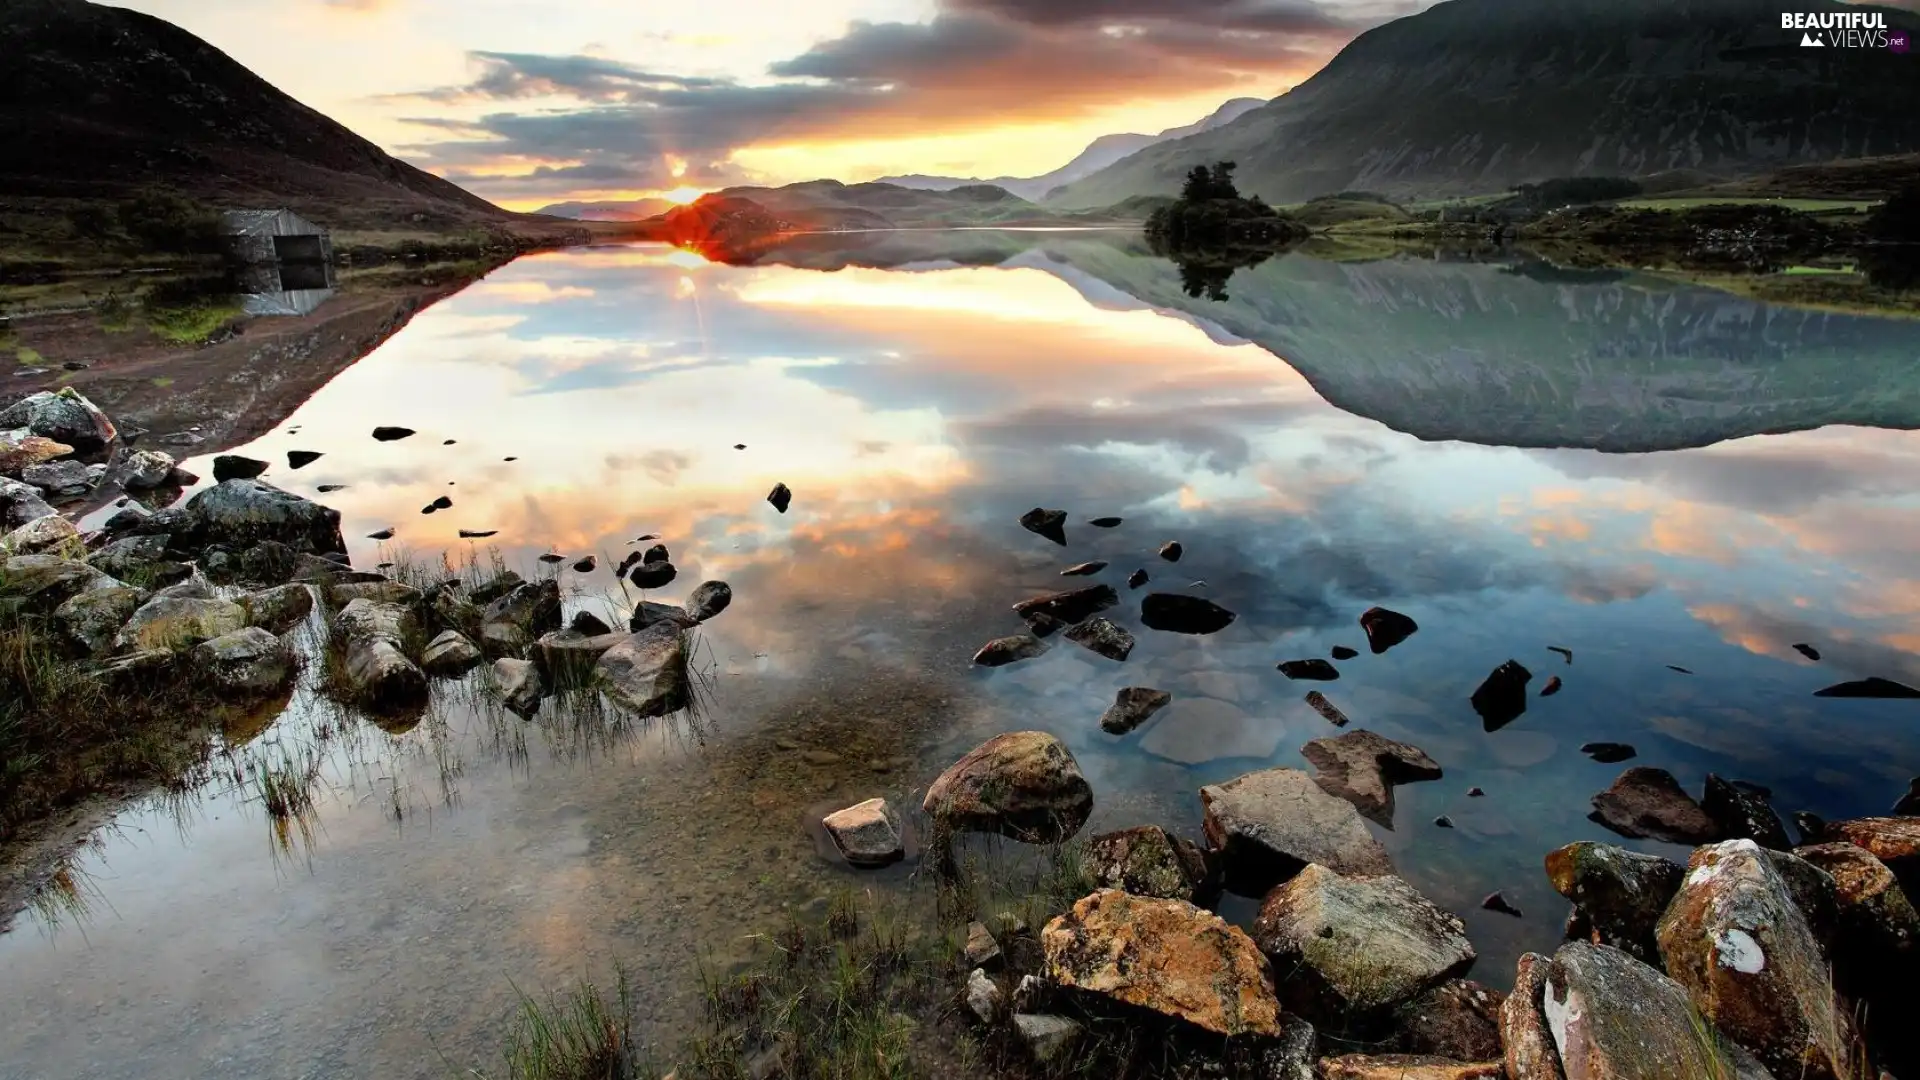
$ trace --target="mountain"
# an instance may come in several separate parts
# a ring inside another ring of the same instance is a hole
[[[964,186],[985,184],[998,187],[1026,199],[1039,201],[1055,188],[1090,175],[1152,145],[1168,140],[1181,138],[1217,128],[1267,103],[1259,98],[1236,98],[1227,102],[1210,115],[1195,123],[1165,130],[1156,135],[1132,134],[1112,134],[1099,137],[1067,164],[1046,174],[1031,178],[1001,177],[987,180],[966,179],[918,174],[884,177],[875,182],[926,190],[946,190]]]
[[[656,198],[644,198],[624,201],[586,202],[573,201],[550,204],[534,212],[539,215],[577,220],[606,221],[637,221],[663,214],[673,209],[677,204],[669,200]]]
[[[143,189],[163,188],[219,205],[286,206],[338,228],[405,223],[417,231],[524,220],[447,181],[396,159],[331,119],[299,103],[201,39],[158,18],[78,0],[5,0],[0,5],[0,159],[0,196],[65,200],[118,198]]]
[[[1920,28],[1920,14],[1883,7],[1811,0],[1448,0],[1418,14],[1384,24],[1357,37],[1318,73],[1289,93],[1214,130],[1152,146],[1053,194],[1048,202],[1065,207],[1103,206],[1136,194],[1172,194],[1192,164],[1234,159],[1242,190],[1281,204],[1354,188],[1399,195],[1473,194],[1559,176],[1643,174],[1682,168],[1737,175],[1788,165],[1920,150],[1920,63],[1884,48],[1800,47],[1800,32],[1781,29],[1781,12],[1881,13],[1890,28]]]

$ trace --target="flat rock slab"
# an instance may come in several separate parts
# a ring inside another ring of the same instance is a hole
[[[608,695],[618,704],[642,717],[662,716],[686,708],[691,700],[692,690],[685,632],[677,621],[662,621],[630,635],[601,654],[595,666],[596,678]]]
[[[1607,790],[1593,797],[1591,819],[1613,831],[1629,838],[1649,838],[1672,843],[1693,845],[1714,842],[1719,836],[1719,830],[1696,801],[1683,790],[1673,776],[1665,770],[1649,767],[1634,767],[1623,772]]]
[[[974,665],[986,667],[999,667],[1040,656],[1048,650],[1046,644],[1031,634],[1023,634],[998,638],[981,647],[972,658]]]
[[[1322,1059],[1320,1066],[1322,1080],[1505,1080],[1505,1065],[1500,1062],[1467,1063],[1440,1057],[1419,1055],[1383,1055],[1375,1056],[1354,1054]]]
[[[1060,740],[1045,732],[1019,732],[1000,735],[975,748],[941,774],[928,789],[922,808],[946,829],[995,833],[1030,842],[1050,842],[1072,837],[1091,814],[1093,793],[1071,751]]]
[[[1053,593],[1030,599],[1014,605],[1014,611],[1024,619],[1037,615],[1043,615],[1066,625],[1078,624],[1101,612],[1117,606],[1119,602],[1118,594],[1111,586],[1102,584],[1074,590]]]
[[[1117,662],[1125,662],[1135,645],[1135,639],[1128,631],[1104,618],[1095,617],[1069,629],[1064,635],[1066,639],[1102,656]]]
[[[1637,1080],[1703,1078],[1718,1080],[1771,1080],[1769,1073],[1751,1055],[1710,1027],[1701,1031],[1685,989],[1662,973],[1623,952],[1583,941],[1564,944],[1546,967],[1541,998],[1541,1011],[1567,1080]]]
[[[1140,740],[1141,750],[1156,757],[1188,766],[1223,760],[1245,759],[1266,760],[1275,756],[1286,730],[1278,721],[1253,716],[1233,704],[1210,698],[1181,698],[1164,712]]]
[[[1290,972],[1285,991],[1289,1005],[1317,1020],[1345,1020],[1393,1009],[1442,982],[1465,973],[1476,957],[1460,919],[1429,902],[1402,879],[1391,875],[1346,878],[1320,865],[1311,865],[1267,896],[1254,926],[1254,939],[1279,970]]]
[[[1419,748],[1362,729],[1334,737],[1316,739],[1303,746],[1302,755],[1319,770],[1316,781],[1327,792],[1350,802],[1367,817],[1391,829],[1394,808],[1393,785],[1441,779],[1442,767]]]
[[[223,600],[170,597],[157,597],[138,609],[121,630],[116,641],[117,647],[125,650],[166,649],[198,644],[242,629],[246,624],[246,612],[237,604]]]
[[[1392,874],[1392,861],[1351,804],[1326,793],[1306,772],[1293,769],[1271,769],[1250,773],[1223,784],[1201,788],[1205,831],[1212,846],[1220,850],[1226,886],[1240,895],[1257,897],[1301,871],[1308,864],[1318,864],[1339,873],[1354,875]]]
[[[1103,715],[1100,723],[1103,730],[1112,735],[1124,735],[1136,729],[1172,701],[1172,695],[1165,691],[1142,687],[1127,687],[1118,691],[1114,702]]]
[[[1339,672],[1331,663],[1319,658],[1282,661],[1277,667],[1288,679],[1299,681],[1334,681],[1340,678]]]
[[[884,798],[874,798],[828,815],[822,820],[822,824],[847,863],[857,867],[881,867],[898,861],[905,856],[903,832],[897,814]]]

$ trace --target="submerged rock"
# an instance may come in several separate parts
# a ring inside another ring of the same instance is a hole
[[[1621,949],[1649,963],[1658,959],[1655,926],[1684,881],[1685,869],[1672,861],[1607,844],[1576,841],[1546,855],[1546,873],[1555,890],[1575,905],[1594,943]]]
[[[60,604],[54,611],[54,621],[65,637],[87,655],[97,656],[110,651],[121,628],[148,599],[145,590],[119,585],[81,591]]]
[[[599,680],[614,701],[643,717],[665,715],[686,708],[691,701],[692,692],[685,630],[678,621],[662,621],[634,633],[602,654],[596,667]]]
[[[793,492],[783,483],[776,483],[767,496],[767,500],[780,514],[786,514],[791,502]]]
[[[1637,756],[1635,748],[1628,744],[1607,742],[1591,742],[1582,745],[1579,750],[1598,763],[1611,764],[1631,759]]]
[[[1339,679],[1339,672],[1334,666],[1325,660],[1317,658],[1286,661],[1279,664],[1278,669],[1291,680],[1302,681],[1334,681]]]
[[[1582,941],[1563,945],[1545,968],[1540,1007],[1567,1080],[1625,1080],[1708,1077],[1718,1080],[1768,1080],[1769,1074],[1753,1057],[1696,1016],[1685,991],[1677,982],[1621,951]]]
[[[449,629],[436,636],[428,645],[422,655],[422,667],[428,674],[444,677],[458,676],[470,670],[483,661],[483,653],[465,635],[456,630]]]
[[[218,687],[228,692],[250,696],[264,696],[278,692],[291,683],[296,673],[295,658],[291,649],[271,632],[259,627],[247,627],[201,643],[194,649],[194,659],[200,670],[208,673]]]
[[[1114,889],[1102,889],[1078,901],[1070,911],[1049,922],[1042,935],[1047,975],[1057,984],[1178,1019],[1217,1035],[1280,1036],[1280,1010],[1267,964],[1246,933],[1217,916],[1180,900],[1139,897]]]
[[[187,551],[218,545],[241,551],[264,541],[279,542],[301,553],[345,552],[338,512],[256,480],[229,480],[195,494],[187,503],[183,533],[174,536],[175,546]]]
[[[378,710],[405,708],[424,702],[429,691],[425,674],[406,656],[402,645],[415,626],[410,608],[357,599],[347,604],[337,616],[337,631],[344,636],[346,647],[346,674],[357,699]]]
[[[1162,545],[1158,552],[1159,556],[1163,559],[1170,562],[1178,562],[1182,556],[1184,551],[1182,544],[1177,541],[1170,541]]]
[[[729,584],[722,581],[708,581],[700,584],[692,591],[685,605],[686,614],[697,623],[702,623],[725,611],[731,604],[734,595]]]
[[[1142,623],[1150,629],[1192,635],[1209,635],[1224,629],[1237,619],[1235,613],[1207,599],[1180,594],[1153,593],[1142,599]]]
[[[1484,897],[1480,906],[1483,910],[1487,910],[1517,918],[1524,917],[1523,912],[1514,905],[1498,890]]]
[[[64,387],[57,391],[33,393],[0,411],[0,429],[25,429],[29,434],[65,444],[83,452],[102,450],[117,437],[117,431],[106,415],[85,397],[71,387]]]
[[[1879,677],[1870,677],[1863,680],[1849,681],[1824,688],[1815,692],[1814,696],[1837,698],[1877,699],[1920,699],[1920,690]]]
[[[1201,787],[1205,832],[1211,845],[1220,850],[1226,886],[1240,895],[1259,897],[1312,862],[1347,875],[1392,874],[1391,860],[1350,803],[1328,794],[1304,772],[1292,769],[1271,769],[1250,773],[1224,784]]]
[[[1003,666],[1042,655],[1048,649],[1044,643],[1031,635],[1023,634],[999,638],[989,642],[977,651],[972,661],[976,665],[987,667]]]
[[[1127,580],[1127,584],[1130,589],[1138,589],[1147,583],[1150,579],[1148,573],[1143,569],[1137,569],[1130,574]]]
[[[1363,612],[1359,618],[1359,622],[1366,636],[1372,653],[1378,655],[1405,641],[1418,631],[1418,624],[1408,616],[1393,610],[1375,606]]]
[[[1593,797],[1591,819],[1628,838],[1647,838],[1682,844],[1704,844],[1718,839],[1718,829],[1697,802],[1682,789],[1672,775],[1665,770],[1649,767],[1634,767],[1623,772],[1607,790]]]
[[[1120,600],[1112,586],[1101,584],[1073,590],[1049,594],[1024,601],[1014,605],[1014,612],[1025,620],[1041,614],[1066,625],[1076,625],[1101,612],[1115,607]]]
[[[376,441],[387,442],[402,440],[415,434],[414,430],[407,428],[395,426],[376,426],[372,432],[372,436]]]
[[[1393,785],[1441,779],[1443,773],[1439,764],[1417,747],[1386,738],[1370,731],[1360,730],[1334,737],[1316,739],[1303,746],[1302,755],[1320,771],[1314,779],[1322,789],[1353,804],[1363,815],[1391,828],[1394,808]]]
[[[999,735],[972,750],[944,772],[930,785],[922,807],[944,829],[996,833],[1034,844],[1056,842],[1073,836],[1085,822],[1093,806],[1093,793],[1070,750],[1053,735],[1032,731]]]
[[[245,611],[238,605],[226,600],[157,596],[138,609],[121,630],[115,641],[116,648],[127,651],[151,649],[175,649],[196,644],[240,630],[246,625]]]
[[[1117,889],[1138,896],[1200,902],[1206,894],[1209,875],[1205,857],[1199,847],[1156,826],[1144,826],[1101,835],[1088,841],[1081,857],[1088,877],[1097,887]]]
[[[828,815],[821,823],[848,864],[859,867],[880,867],[899,861],[905,855],[903,833],[897,814],[884,798],[874,798]]]
[[[1336,727],[1346,727],[1350,721],[1348,717],[1323,694],[1317,690],[1308,692],[1305,698],[1306,703],[1325,719]]]
[[[239,455],[219,455],[213,459],[213,476],[217,483],[235,479],[253,479],[263,474],[269,466],[267,462]]]
[[[1026,530],[1048,539],[1061,546],[1067,543],[1064,528],[1067,515],[1065,511],[1044,509],[1036,507],[1021,516],[1018,523]]]
[[[1066,577],[1077,576],[1089,576],[1099,573],[1109,565],[1106,561],[1094,560],[1095,561],[1084,562],[1068,568],[1060,572],[1060,576]]]
[[[1288,1004],[1314,1018],[1347,1020],[1391,1010],[1444,981],[1464,974],[1476,957],[1460,919],[1434,905],[1404,881],[1392,875],[1348,878],[1319,865],[1310,865],[1266,897],[1254,926],[1254,939],[1279,969],[1290,973],[1284,990]]]
[[[1129,632],[1103,617],[1096,617],[1069,629],[1064,634],[1065,638],[1111,660],[1122,662],[1126,660],[1135,644],[1135,640]]]
[[[1718,830],[1719,836],[1726,839],[1750,838],[1769,850],[1786,850],[1792,846],[1784,824],[1768,802],[1772,791],[1763,787],[1737,780],[1729,781],[1709,772],[1706,778],[1701,807]]]
[[[1475,712],[1482,718],[1484,729],[1489,732],[1498,731],[1526,712],[1527,703],[1527,687],[1532,674],[1515,660],[1510,659],[1495,669],[1474,692],[1470,699]]]
[[[494,678],[503,703],[510,710],[528,719],[538,712],[545,689],[538,667],[530,661],[511,658],[502,658],[495,661],[493,669]]]
[[[1171,702],[1173,696],[1165,691],[1142,687],[1128,687],[1117,691],[1114,703],[1103,714],[1100,722],[1103,730],[1112,735],[1124,735],[1134,730]]]
[[[670,561],[643,562],[629,572],[629,579],[635,586],[644,590],[661,589],[677,578],[677,569]]]

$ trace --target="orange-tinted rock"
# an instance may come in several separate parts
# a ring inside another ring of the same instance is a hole
[[[1398,1048],[1408,1053],[1469,1062],[1489,1061],[1501,1056],[1500,1014],[1506,995],[1468,979],[1451,979],[1412,999],[1396,1010],[1394,1026],[1399,1033]]]
[[[1027,842],[1052,842],[1073,836],[1085,822],[1093,806],[1092,791],[1070,750],[1054,736],[1041,732],[1019,732],[995,736],[963,757],[934,780],[923,802],[923,809],[947,829],[996,833]]]
[[[1547,876],[1557,892],[1574,903],[1583,920],[1583,936],[1591,936],[1592,942],[1623,949],[1644,960],[1652,961],[1658,956],[1654,935],[1656,925],[1683,881],[1685,870],[1678,864],[1663,858],[1637,853],[1610,844],[1575,842],[1547,854],[1545,861]]]
[[[1323,1080],[1501,1080],[1505,1076],[1503,1064],[1497,1062],[1466,1063],[1441,1057],[1413,1055],[1387,1055],[1375,1056],[1355,1054],[1321,1060],[1320,1067]]]
[[[1499,1017],[1501,1042],[1504,1049],[1504,1063],[1510,1080],[1566,1080],[1543,1008],[1543,992],[1553,960],[1540,954],[1525,953],[1519,959],[1513,988],[1502,1004]]]

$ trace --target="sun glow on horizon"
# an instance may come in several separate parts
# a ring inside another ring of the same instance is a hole
[[[675,204],[685,205],[693,202],[702,196],[709,193],[709,189],[691,186],[681,186],[660,193],[658,197]]]

